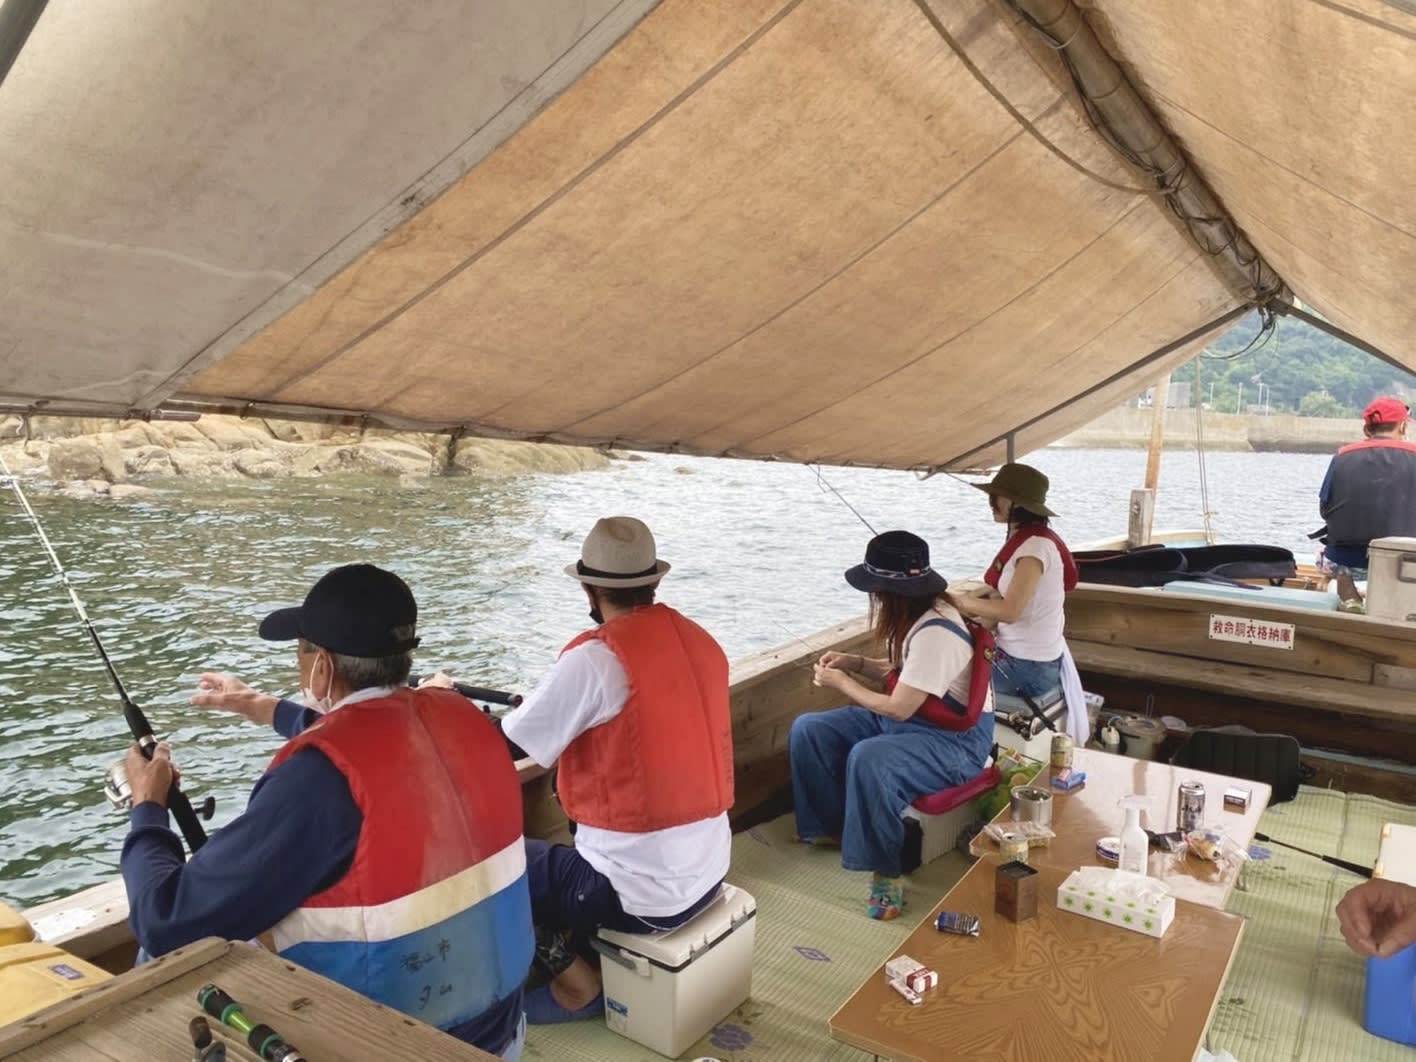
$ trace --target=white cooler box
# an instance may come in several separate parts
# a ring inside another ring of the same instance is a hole
[[[676,1058],[750,996],[756,908],[755,899],[743,890],[724,883],[717,898],[686,924],[668,932],[641,935],[601,930],[596,944],[604,959],[602,966],[606,1021],[608,1028],[668,1057]]]
[[[1369,543],[1368,574],[1365,603],[1365,611],[1368,616],[1398,622],[1416,621],[1416,538],[1387,537],[1373,540]]]

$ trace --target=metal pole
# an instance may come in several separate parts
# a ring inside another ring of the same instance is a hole
[[[934,471],[950,469],[962,463],[965,459],[1005,441],[1009,435],[1023,431],[1079,402],[1136,374],[1149,365],[1180,350],[1238,319],[1250,311],[1250,305],[1239,305],[1209,322],[1162,346],[1072,397],[1019,424],[975,447],[933,467]]]
[[[1269,309],[1276,313],[1294,317],[1377,358],[1385,363],[1406,373],[1412,372],[1413,366],[1398,359],[1351,333],[1304,310],[1279,302],[1270,304]]]
[[[1009,432],[1006,438],[1006,462],[1011,463],[1015,462],[1015,433]]]

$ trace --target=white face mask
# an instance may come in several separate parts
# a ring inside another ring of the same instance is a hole
[[[310,685],[302,688],[302,699],[305,706],[322,714],[328,713],[334,706],[327,689],[325,696],[317,697],[314,692],[315,670],[320,660],[318,656],[312,668],[310,676]]]

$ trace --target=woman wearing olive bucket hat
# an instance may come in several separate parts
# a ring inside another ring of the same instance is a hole
[[[965,782],[982,770],[993,745],[993,713],[986,666],[980,673],[983,682],[973,682],[973,640],[958,612],[943,599],[947,581],[930,567],[928,545],[907,531],[889,531],[870,540],[863,563],[844,572],[850,586],[869,594],[872,621],[886,654],[879,658],[828,651],[817,661],[814,683],[840,691],[852,705],[798,716],[790,731],[789,748],[798,837],[815,845],[840,846],[845,869],[872,872],[866,913],[879,920],[896,918],[904,903],[901,856],[905,833],[901,813],[916,797]],[[883,694],[861,683],[864,679],[886,684]]]
[[[1067,700],[1067,731],[1078,745],[1084,745],[1090,733],[1081,682],[1063,636],[1065,594],[1077,584],[1077,566],[1066,544],[1048,525],[1057,514],[1046,504],[1049,480],[1042,472],[1026,464],[1011,463],[1003,465],[990,482],[972,485],[988,494],[995,522],[1006,524],[1008,537],[984,575],[989,589],[973,595],[950,595],[951,601],[964,615],[997,624],[997,650],[994,667],[994,694],[1043,699],[1061,688]]]

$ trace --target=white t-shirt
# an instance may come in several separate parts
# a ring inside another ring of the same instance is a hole
[[[677,915],[725,877],[730,863],[731,835],[727,813],[710,818],[649,833],[626,833],[579,824],[574,843],[579,854],[612,884],[626,913],[655,919]],[[519,707],[503,718],[504,733],[541,765],[551,767],[577,736],[618,716],[629,695],[628,678],[616,654],[599,639],[590,639],[561,655],[544,679]]]
[[[1043,571],[1030,600],[1018,619],[1011,623],[999,622],[996,637],[997,645],[1010,656],[1033,661],[1052,661],[1061,656],[1065,648],[1064,630],[1064,577],[1062,559],[1056,546],[1047,536],[1035,535],[1025,541],[1012,555],[1000,574],[998,590],[1005,595],[1014,578],[1017,562],[1024,557],[1033,557],[1042,563]]]
[[[967,704],[970,691],[973,650],[971,640],[967,640],[951,629],[938,625],[929,626],[930,621],[944,619],[966,631],[963,618],[953,607],[942,602],[922,615],[905,638],[905,655],[899,682],[940,698],[947,692],[958,702]],[[991,691],[982,711],[993,712]]]

